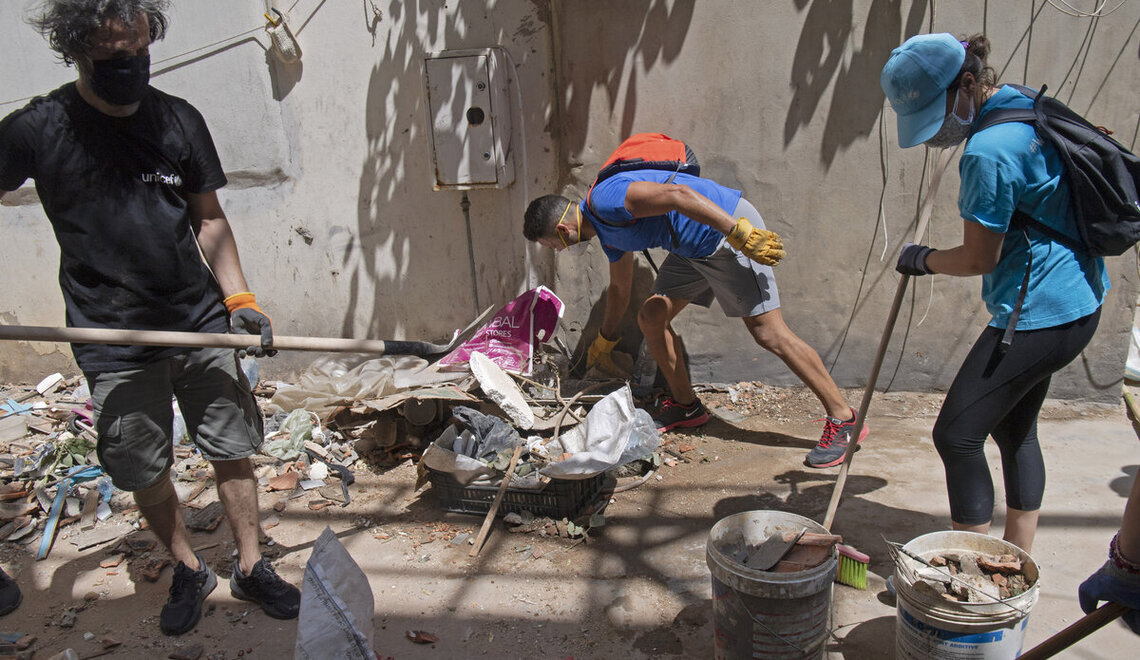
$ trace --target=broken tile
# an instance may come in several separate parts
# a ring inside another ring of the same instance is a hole
[[[124,537],[134,531],[130,525],[125,523],[114,525],[102,525],[96,528],[71,536],[68,540],[71,544],[76,545],[78,550],[83,550]]]
[[[295,471],[288,471],[280,475],[270,478],[269,483],[269,489],[272,491],[292,491],[298,484],[300,480],[300,475]]]
[[[476,351],[471,353],[469,362],[472,372],[478,380],[484,393],[493,401],[510,417],[512,422],[521,429],[529,429],[534,425],[535,417],[520,389],[513,379],[497,364],[485,355]]]
[[[328,485],[320,488],[316,491],[320,496],[333,502],[339,504],[345,504],[345,497],[343,489],[339,486],[335,485]]]
[[[164,567],[171,563],[169,558],[162,557],[154,557],[132,562],[132,568],[138,572],[142,577],[151,582],[157,581]]]
[[[39,508],[38,503],[22,503],[4,502],[0,504],[0,521],[9,521],[29,514]]]
[[[191,645],[180,649],[178,649],[170,653],[167,657],[173,660],[196,660],[203,654],[203,647],[200,645]]]
[[[203,531],[212,531],[217,528],[225,514],[224,507],[220,501],[216,501],[200,510],[194,510],[190,509],[185,512],[185,524],[188,529]]]

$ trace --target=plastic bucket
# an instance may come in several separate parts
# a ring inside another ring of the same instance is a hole
[[[809,532],[828,533],[824,527],[807,518],[795,514],[775,511],[751,511],[731,515],[717,522],[711,529],[707,543],[707,559],[712,581],[716,660],[751,658],[822,658],[828,635],[833,583],[838,569],[836,552],[821,565],[805,571],[782,573],[754,570],[733,559],[731,555],[743,548],[758,545],[771,535],[801,531],[806,527]]]
[[[894,581],[897,593],[896,637],[896,657],[900,659],[979,660],[1014,658],[1020,653],[1028,620],[1028,614],[1037,600],[1039,589],[1038,567],[1029,555],[1015,545],[989,535],[960,531],[944,531],[920,536],[905,544],[904,548],[923,558],[947,552],[970,552],[994,555],[1011,554],[1021,559],[1026,577],[1034,583],[1025,593],[1004,600],[979,603],[958,603],[916,590],[903,574],[903,570],[896,566]]]

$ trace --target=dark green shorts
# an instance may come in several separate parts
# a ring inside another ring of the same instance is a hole
[[[116,487],[126,491],[138,490],[154,484],[173,464],[172,432],[174,419],[172,397],[176,397],[189,434],[207,461],[234,460],[250,456],[258,450],[263,438],[262,418],[244,373],[240,369],[233,349],[194,349],[182,354],[144,365],[137,369],[85,374],[91,388],[98,439],[97,452],[101,464]]]

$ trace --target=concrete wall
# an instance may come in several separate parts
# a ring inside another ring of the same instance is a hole
[[[289,18],[304,53],[301,63],[284,65],[266,51],[262,0],[176,0],[169,37],[152,48],[154,86],[192,100],[209,122],[231,181],[221,196],[236,232],[246,274],[281,335],[441,339],[474,316],[476,308],[501,304],[535,284],[549,284],[568,305],[562,333],[570,347],[593,337],[608,269],[597,246],[583,259],[559,258],[527,245],[520,235],[521,213],[529,199],[549,190],[579,195],[614,145],[631,132],[650,130],[681,136],[697,150],[706,175],[743,190],[787,244],[790,257],[777,269],[786,317],[793,329],[820,352],[841,386],[864,386],[898,279],[891,266],[900,246],[914,235],[919,199],[935,164],[921,148],[901,151],[895,143],[894,118],[878,86],[878,74],[892,47],[919,31],[986,32],[994,42],[993,64],[1002,80],[1048,85],[1062,99],[1136,146],[1140,5],[1128,3],[1101,19],[1069,16],[1042,0],[928,2],[833,0],[764,1],[548,0],[361,2],[296,1]],[[468,192],[470,238],[458,191],[433,191],[422,66],[427,52],[500,46],[509,56],[513,186]],[[912,390],[944,389],[987,318],[979,299],[980,280],[939,277],[917,279],[904,307],[879,386]],[[56,283],[58,249],[28,185],[0,207],[5,287],[0,292],[0,323],[60,326],[63,307]],[[685,338],[696,381],[797,383],[780,362],[756,347],[738,323],[714,308],[686,310],[675,325]],[[1134,255],[1112,259],[1113,286],[1097,338],[1082,358],[1054,379],[1053,396],[1112,399],[1120,380],[1137,288]],[[6,70],[0,114],[74,77],[21,19],[28,0],[0,2],[0,58]],[[27,381],[56,369],[74,370],[67,347],[52,344],[0,343],[0,378]],[[957,169],[952,161],[937,194],[928,242],[937,247],[956,245],[962,230],[955,208]],[[287,377],[314,356],[293,352],[262,362],[263,374]],[[639,340],[631,309],[622,347],[635,353]],[[639,256],[638,290],[647,292],[652,272]]]

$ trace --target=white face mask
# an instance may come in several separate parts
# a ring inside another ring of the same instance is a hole
[[[954,109],[947,115],[939,131],[923,144],[933,148],[947,148],[955,146],[967,138],[973,127],[975,113],[972,100],[968,117],[963,120],[957,114],[958,105],[962,94],[956,94]]]
[[[588,247],[588,242],[580,241],[572,245],[566,247],[565,251],[568,255],[575,256],[580,256],[586,254]]]

